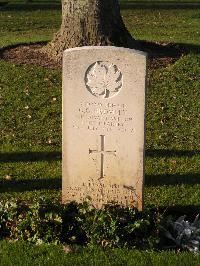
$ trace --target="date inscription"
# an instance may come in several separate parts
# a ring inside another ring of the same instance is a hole
[[[83,128],[92,131],[100,130],[103,128],[106,132],[110,132],[114,130],[117,130],[121,132],[129,132],[133,133],[134,132],[133,125],[133,116],[129,115],[126,104],[117,104],[106,102],[108,103],[86,102],[81,102],[79,108],[78,107],[77,118],[78,124],[74,125],[74,127],[79,128]]]

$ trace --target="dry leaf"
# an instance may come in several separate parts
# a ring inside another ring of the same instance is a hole
[[[5,178],[7,180],[12,180],[12,176],[10,175],[6,175]]]
[[[75,251],[68,245],[64,246],[63,247],[63,251],[66,253],[71,253]]]

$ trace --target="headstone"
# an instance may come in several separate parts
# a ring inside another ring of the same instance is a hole
[[[63,203],[71,201],[82,202],[89,199],[92,205],[100,209],[104,204],[115,203],[126,206],[133,206],[142,210],[143,200],[144,163],[145,121],[145,97],[146,75],[146,54],[142,52],[125,48],[109,47],[83,47],[65,50],[63,58],[63,162],[62,197]]]

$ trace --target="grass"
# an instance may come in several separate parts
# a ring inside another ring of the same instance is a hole
[[[163,69],[151,71],[147,99],[147,135],[146,158],[145,207],[156,207],[200,205],[200,180],[199,139],[200,135],[199,120],[199,112],[200,108],[199,97],[200,55],[196,52],[199,45],[199,10],[195,8],[185,9],[158,9],[153,8],[143,9],[124,6],[122,13],[126,25],[136,39],[142,39],[150,41],[180,43],[191,52],[178,60],[175,64]],[[60,201],[61,191],[61,73],[58,71],[29,66],[22,66],[0,60],[0,175],[0,196],[2,200],[21,199],[28,201],[37,200],[40,196],[56,201]],[[122,249],[118,249],[105,251],[97,249],[81,249],[74,254],[64,254],[60,247],[48,246],[33,246],[26,243],[9,243],[5,241],[0,241],[0,265],[98,265],[103,263],[107,265],[173,265],[179,264],[184,265],[199,265],[199,257],[186,253],[177,254],[173,252],[142,252]],[[35,0],[33,4],[19,4],[15,1],[0,11],[0,48],[15,44],[50,40],[59,27],[61,11],[58,2],[41,6],[40,2]]]
[[[1,60],[0,64],[1,78],[1,96],[0,101],[1,121],[0,125],[1,131],[0,186],[1,199],[19,198],[31,200],[42,195],[58,200],[60,199],[61,175],[61,72],[28,66],[20,66]],[[199,104],[196,100],[199,96],[198,87],[199,67],[199,55],[191,54],[182,58],[174,65],[164,70],[152,71],[148,95],[146,173],[145,202],[146,206],[154,205],[158,206],[199,204],[199,148],[198,138],[199,134],[198,117]],[[178,14],[173,10],[123,10],[125,21],[130,30],[135,25],[134,30],[139,32],[138,38],[157,41],[162,40],[164,35],[158,30],[162,24],[166,27],[165,41],[169,42],[171,38],[167,35],[173,36],[173,42],[180,42],[181,38],[184,43],[189,42],[184,35],[185,27],[194,27],[190,31],[191,37],[189,41],[194,47],[198,41],[196,34],[198,23],[198,10],[183,10]],[[59,16],[60,10],[10,11],[5,10],[1,12],[3,37],[0,42],[2,47],[19,42],[43,41],[48,40],[57,29],[60,23]],[[180,31],[174,28],[173,22],[180,27]],[[12,180],[6,180],[5,176],[11,176]],[[182,192],[179,194],[174,192],[178,190]],[[31,39],[26,37],[30,35]]]
[[[157,9],[153,8],[145,9],[137,9],[137,7],[130,7],[122,6],[122,14],[125,22],[132,35],[137,39],[143,39],[153,41],[174,42],[178,43],[198,45],[199,43],[199,11],[196,7],[192,9],[180,9],[181,13],[178,8],[170,9]],[[44,6],[37,3],[35,4],[26,4],[20,5],[18,4],[7,6],[0,12],[0,32],[1,36],[0,43],[0,47],[20,43],[29,42],[48,41],[53,38],[53,33],[57,31],[60,25],[61,19],[61,8],[57,3],[49,4]]]
[[[36,196],[35,194],[42,195],[47,194],[51,195],[51,191],[45,192],[40,188],[49,189],[48,180],[51,179],[52,181],[51,189],[60,188],[60,183],[61,171],[60,167],[61,139],[61,83],[60,74],[56,71],[49,71],[41,68],[37,68],[16,66],[7,62],[1,61],[0,68],[4,73],[1,80],[1,129],[1,139],[0,143],[1,151],[1,166],[0,164],[1,178],[0,180],[1,184],[0,190],[7,198],[11,192],[19,198],[19,194],[24,194],[24,197],[28,199]],[[1,181],[7,175],[13,176],[14,183]],[[28,191],[31,189],[35,190],[35,193]],[[12,88],[15,94],[9,90]],[[31,187],[30,179],[33,182]],[[36,190],[41,190],[38,194]],[[32,186],[35,181],[35,187]],[[10,155],[12,152],[12,158]]]
[[[187,253],[181,253],[177,254],[173,252],[142,252],[136,250],[120,249],[109,249],[105,250],[97,248],[89,249],[91,248],[79,248],[75,253],[65,254],[60,246],[47,245],[37,246],[21,242],[15,243],[8,243],[4,241],[0,241],[0,265],[3,266],[20,265],[18,266],[29,265],[33,266],[36,265],[49,265],[47,266],[55,265],[59,266],[60,265],[97,265],[128,265],[144,266],[151,265],[159,266],[162,265],[167,265],[171,266],[176,265],[183,265],[192,266],[199,265],[200,261],[200,257],[193,254]]]
[[[130,10],[123,10],[122,15],[123,13],[124,20],[129,30],[136,39],[142,39],[152,41],[161,41],[167,43],[171,42],[176,43],[189,44],[198,45],[200,40],[199,35],[200,34],[199,27],[199,9],[191,10],[192,9],[185,10],[181,10],[181,12],[177,12],[177,9],[170,10],[166,9],[161,10],[155,9],[144,10],[136,9]]]
[[[0,70],[2,74],[1,93],[1,112],[2,116],[1,123],[1,165],[0,169],[1,177],[1,198],[13,197],[31,200],[42,195],[59,200],[61,184],[61,78],[60,72],[28,66],[18,66],[4,61],[0,61]],[[198,84],[200,56],[191,54],[180,59],[176,64],[165,70],[159,70],[151,73],[151,83],[148,94],[147,119],[147,139],[145,206],[154,205],[158,206],[199,204],[200,193],[199,176],[200,165],[199,160],[199,129],[198,118],[199,102],[195,100],[199,97]],[[3,179],[8,175],[13,177],[12,181]],[[175,194],[178,189],[181,193]]]
[[[1,34],[0,47],[2,47],[19,43],[29,43],[33,42],[46,41],[50,40],[53,36],[53,32],[57,30],[60,24],[60,10],[50,10],[42,11],[44,10],[26,11],[17,11],[13,11],[2,11],[0,14],[0,18],[1,22],[0,27],[1,28],[0,33]]]

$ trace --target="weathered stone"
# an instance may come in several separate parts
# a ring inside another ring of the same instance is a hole
[[[94,206],[100,208],[102,205],[113,202],[127,206],[134,206],[142,210],[143,200],[144,164],[145,116],[145,97],[146,75],[146,55],[139,51],[122,48],[112,47],[83,47],[79,48],[69,49],[64,52],[63,63],[63,182],[62,198],[64,203],[72,201],[82,202],[88,198]]]

